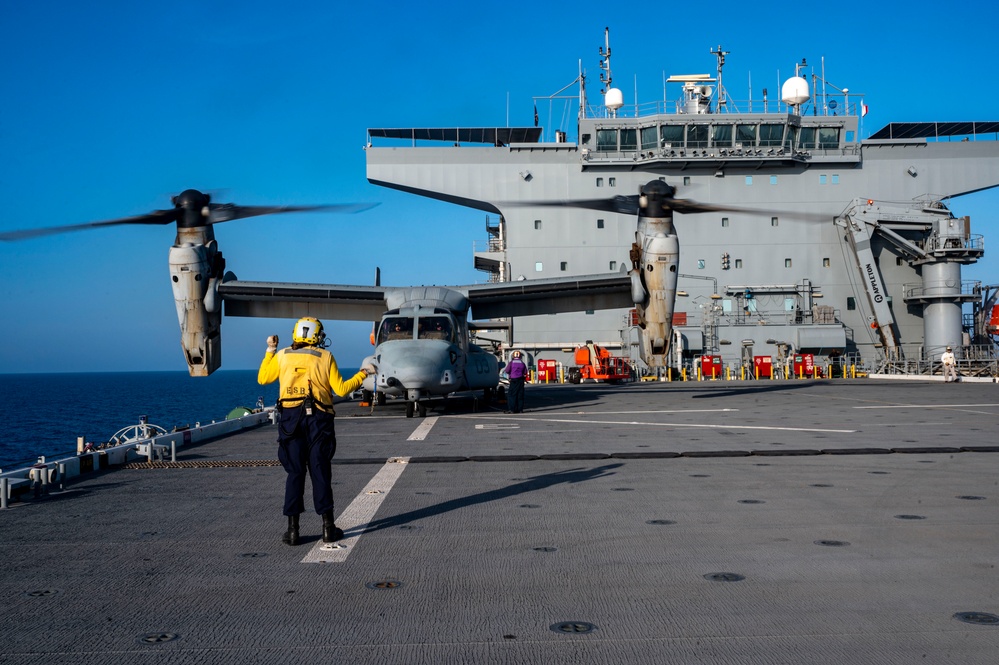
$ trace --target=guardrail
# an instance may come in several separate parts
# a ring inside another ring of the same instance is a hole
[[[114,446],[49,462],[42,456],[35,465],[0,474],[0,509],[8,509],[9,501],[26,493],[34,492],[36,496],[46,495],[55,484],[61,488],[66,480],[88,473],[120,466],[144,457],[151,462],[155,458],[162,459],[168,449],[175,458],[177,448],[226,436],[271,422],[273,409],[268,409],[246,416],[230,419]]]

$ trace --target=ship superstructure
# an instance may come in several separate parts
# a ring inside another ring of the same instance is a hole
[[[751,365],[754,354],[784,358],[801,351],[893,372],[923,367],[950,345],[964,358],[994,363],[994,346],[981,323],[996,297],[994,288],[962,280],[961,267],[981,258],[985,244],[966,218],[954,218],[945,200],[999,185],[999,122],[892,123],[863,140],[858,136],[864,98],[812,75],[812,85],[798,73],[784,84],[779,100],[736,101],[721,86],[725,52],[717,48],[717,74],[672,75],[664,86],[677,92],[672,100],[626,107],[620,91],[610,85],[609,46],[602,54],[603,105],[589,105],[584,76],[580,74],[577,136],[557,131],[549,142],[538,127],[368,129],[367,174],[370,182],[489,212],[489,246],[474,256],[476,266],[500,281],[626,271],[635,230],[633,216],[555,206],[550,203],[634,194],[641,185],[658,178],[677,188],[676,196],[738,210],[674,216],[681,249],[673,351],[677,367],[702,354],[721,355],[726,365]],[[637,359],[638,332],[627,309],[517,318],[515,345],[536,355],[572,364],[571,350],[588,340]]]

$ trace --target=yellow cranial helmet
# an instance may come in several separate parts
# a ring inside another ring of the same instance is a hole
[[[322,324],[319,320],[313,317],[303,317],[296,322],[293,332],[293,341],[297,343],[311,345],[319,345],[325,340],[325,335]]]

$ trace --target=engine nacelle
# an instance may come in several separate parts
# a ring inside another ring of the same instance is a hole
[[[170,248],[169,263],[172,286],[181,332],[181,342],[191,376],[207,376],[221,366],[221,328],[222,310],[217,290],[221,277],[223,262],[214,240],[201,244],[186,242],[180,244],[178,237],[178,244]]]
[[[645,301],[636,307],[643,330],[642,357],[650,367],[660,367],[668,364],[666,355],[670,345],[678,275],[679,245],[676,234],[650,228],[646,231],[658,231],[653,235],[639,234],[638,239],[641,249],[638,266],[645,289]]]

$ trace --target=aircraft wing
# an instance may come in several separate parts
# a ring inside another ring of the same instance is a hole
[[[230,277],[219,284],[219,293],[224,303],[225,316],[259,317],[296,319],[303,316],[314,316],[321,319],[336,320],[378,321],[387,308],[386,295],[391,289],[375,286],[340,285],[241,281]]]
[[[473,316],[478,319],[486,319],[592,310],[627,308],[634,307],[631,291],[631,279],[627,273],[613,273],[602,275],[594,275],[494,283],[462,287],[471,305]]]

